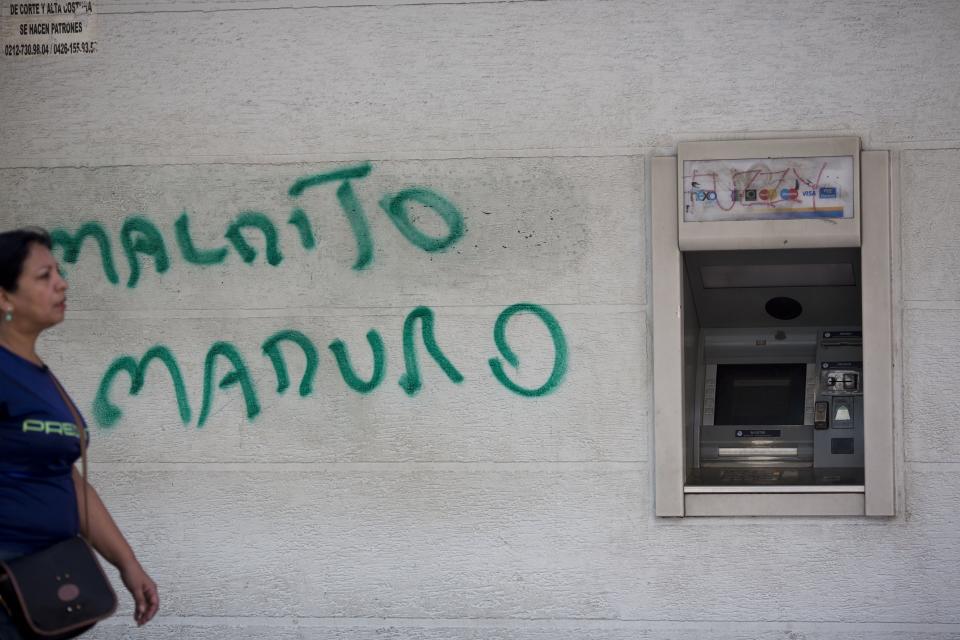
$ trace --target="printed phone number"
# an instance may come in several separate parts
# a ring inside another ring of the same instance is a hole
[[[10,44],[4,45],[3,50],[4,56],[33,56],[78,54],[95,53],[97,50],[97,41],[86,41],[82,42],[57,43],[51,44],[43,43],[39,44],[35,43],[31,44]]]

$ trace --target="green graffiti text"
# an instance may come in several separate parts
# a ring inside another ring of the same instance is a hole
[[[299,388],[299,395],[308,396],[312,391],[313,381],[317,371],[319,359],[317,350],[309,338],[299,331],[291,330],[284,330],[276,333],[265,341],[262,346],[262,350],[271,360],[277,376],[277,393],[283,393],[289,386],[289,378],[285,362],[279,347],[279,342],[291,342],[299,346],[303,352],[306,362],[305,370]]]
[[[384,197],[379,204],[406,239],[416,246],[428,252],[439,251],[447,248],[458,241],[464,233],[465,229],[462,214],[450,201],[431,191],[419,188],[410,188],[393,195]],[[412,200],[435,210],[450,229],[444,238],[435,238],[425,234],[415,227],[409,216],[407,202]]]
[[[189,218],[185,210],[175,223],[175,237],[183,258],[189,263],[201,265],[219,264],[225,259],[228,249],[222,246],[216,249],[197,249],[194,244],[190,233]]]
[[[147,218],[140,216],[134,216],[125,221],[121,230],[121,240],[127,259],[130,271],[127,287],[132,288],[136,286],[140,277],[140,265],[137,254],[141,253],[153,257],[156,271],[160,274],[165,273],[169,268],[169,258],[162,235],[155,225]]]
[[[157,345],[146,352],[139,361],[130,356],[123,356],[116,359],[110,364],[102,378],[94,400],[93,411],[98,423],[105,427],[113,426],[120,418],[122,414],[121,410],[109,401],[109,389],[118,372],[125,371],[131,376],[130,394],[137,395],[144,386],[146,370],[150,362],[155,359],[160,361],[166,366],[172,380],[180,417],[184,424],[190,422],[191,412],[184,382],[177,360],[169,349],[161,345]]]
[[[208,418],[214,392],[213,383],[215,377],[216,361],[219,356],[227,359],[233,367],[231,371],[224,375],[217,386],[224,390],[239,384],[241,388],[246,407],[246,414],[248,419],[254,419],[260,412],[260,407],[253,382],[249,375],[245,362],[237,349],[229,343],[221,341],[214,344],[208,352],[205,360],[204,371],[203,400],[201,411],[197,426],[202,427]]]
[[[403,328],[403,346],[404,360],[406,372],[401,377],[399,381],[400,385],[408,395],[415,395],[422,386],[414,342],[415,322],[420,318],[422,338],[428,352],[453,383],[459,383],[463,381],[464,377],[443,354],[436,341],[434,333],[434,314],[428,307],[418,307],[407,316]]]
[[[422,187],[411,187],[380,199],[380,205],[401,234],[416,247],[428,252],[442,251],[457,243],[466,232],[464,216],[452,202],[435,191]],[[224,234],[229,245],[210,248],[199,248],[192,238],[190,217],[185,209],[173,224],[173,241],[185,263],[200,266],[219,264],[225,261],[231,247],[247,263],[253,263],[259,253],[245,235],[250,231],[259,232],[263,237],[266,264],[276,267],[284,261],[278,227],[269,216],[259,211],[248,210],[240,212],[229,224]],[[355,183],[371,174],[372,168],[370,162],[354,166],[299,178],[286,191],[288,197],[302,199],[307,190],[330,183],[338,185],[335,191],[337,201],[348,222],[356,244],[356,258],[351,268],[359,271],[369,268],[374,259],[374,244],[368,219],[355,188]],[[141,281],[142,257],[151,257],[157,274],[166,274],[172,262],[163,234],[154,222],[142,214],[135,214],[125,219],[120,232],[120,240],[129,268],[127,288],[136,288]],[[103,226],[94,220],[82,223],[75,233],[65,229],[56,229],[51,233],[54,243],[64,248],[64,262],[74,264],[78,261],[85,239],[92,238],[98,243],[105,278],[114,285],[119,282],[109,235]],[[420,231],[411,219],[408,206],[412,201],[434,210],[447,226],[447,233],[441,237],[433,237]],[[317,244],[310,218],[302,203],[294,207],[286,222],[295,229],[304,250],[314,250]]]
[[[118,357],[110,363],[101,379],[94,402],[93,413],[101,427],[112,427],[122,418],[122,410],[108,399],[111,386],[119,372],[127,372],[131,378],[130,394],[135,396],[142,390],[148,365],[154,360],[162,361],[170,374],[181,421],[186,424],[190,421],[191,413],[185,385],[176,357],[167,346],[155,345],[138,360],[128,354]],[[562,383],[568,364],[566,337],[556,318],[542,306],[530,303],[519,303],[506,308],[499,314],[494,327],[494,343],[502,358],[514,368],[519,368],[519,359],[506,340],[506,325],[518,313],[533,313],[546,325],[553,341],[554,365],[548,380],[541,386],[533,389],[520,386],[508,377],[500,358],[491,358],[488,362],[496,380],[509,391],[525,397],[544,396]],[[240,351],[232,343],[221,340],[214,343],[206,353],[203,370],[202,406],[196,427],[203,427],[210,419],[216,389],[226,390],[239,385],[245,406],[247,420],[252,420],[262,411],[253,378]],[[440,349],[435,333],[435,314],[429,307],[421,306],[412,310],[404,319],[402,337],[404,373],[398,379],[399,385],[408,396],[414,396],[423,387],[416,351],[416,325],[419,320],[422,341],[431,357],[451,381],[459,385],[465,378]],[[319,364],[319,353],[313,341],[301,331],[287,329],[276,332],[262,343],[261,351],[270,360],[277,377],[277,393],[283,394],[290,386],[290,378],[281,345],[288,342],[297,345],[305,355],[305,369],[299,387],[300,396],[311,396]],[[387,365],[386,348],[379,332],[372,328],[365,334],[372,353],[373,371],[367,381],[357,375],[344,342],[338,339],[328,344],[344,383],[355,392],[366,395],[378,388],[386,375]],[[220,358],[229,361],[230,369],[215,385],[217,362]]]
[[[553,342],[554,350],[554,366],[548,379],[541,387],[530,389],[519,386],[508,377],[500,360],[496,358],[489,359],[489,365],[496,379],[507,388],[520,395],[530,397],[544,396],[554,390],[562,381],[567,369],[567,348],[565,336],[560,325],[551,313],[539,305],[528,303],[519,303],[506,308],[497,318],[494,329],[494,341],[501,355],[513,368],[519,368],[519,359],[506,341],[506,325],[513,316],[519,313],[532,313],[538,316],[548,328]]]
[[[103,268],[107,280],[112,284],[118,284],[119,278],[114,265],[111,244],[108,235],[101,225],[95,222],[89,222],[82,225],[74,235],[62,229],[56,229],[51,232],[51,239],[54,246],[59,245],[64,246],[64,261],[74,265],[78,260],[83,241],[88,237],[94,238],[98,244]]]
[[[373,372],[370,380],[364,381],[356,374],[350,360],[346,345],[342,340],[336,340],[329,344],[329,348],[334,355],[341,375],[346,384],[355,391],[366,394],[375,389],[382,381],[386,372],[386,356],[384,344],[381,337],[375,330],[371,329],[366,336],[373,355]]]

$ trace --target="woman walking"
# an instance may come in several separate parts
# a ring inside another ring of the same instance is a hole
[[[32,554],[80,533],[117,570],[135,602],[134,619],[141,626],[156,614],[159,603],[156,585],[146,573],[98,495],[73,466],[81,454],[80,434],[86,432],[73,416],[78,415],[35,349],[39,334],[65,320],[67,285],[51,252],[50,235],[36,228],[0,233],[0,561]],[[4,607],[0,606],[0,640],[17,640],[21,637]]]

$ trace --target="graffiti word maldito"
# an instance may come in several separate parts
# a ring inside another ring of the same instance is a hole
[[[567,369],[567,343],[563,330],[554,316],[544,307],[531,303],[518,303],[505,308],[497,317],[493,330],[493,343],[500,355],[487,360],[493,377],[509,391],[525,397],[538,397],[551,393],[562,381]],[[165,365],[171,379],[179,417],[184,424],[191,423],[193,412],[177,357],[165,345],[155,345],[138,359],[129,355],[120,356],[109,365],[101,378],[94,402],[94,416],[101,427],[111,427],[121,419],[122,411],[110,396],[119,375],[126,372],[130,380],[129,393],[135,396],[144,388],[149,365],[155,361]],[[259,394],[243,354],[230,342],[218,341],[208,349],[204,362],[200,413],[196,425],[202,428],[209,418],[215,394],[237,387],[242,395],[248,420],[254,420],[261,412]],[[520,369],[519,358],[507,341],[506,328],[513,317],[522,313],[533,314],[543,322],[550,334],[554,352],[554,361],[551,373],[543,384],[533,388],[521,386],[510,377],[507,368]],[[421,340],[427,353],[451,382],[461,384],[465,377],[445,355],[435,339],[435,316],[430,308],[422,306],[411,311],[405,318],[402,331],[403,373],[397,381],[407,395],[414,396],[422,387],[416,342],[418,324]],[[291,386],[283,348],[299,348],[307,364],[298,386],[299,396],[311,396],[321,354],[311,339],[298,330],[282,330],[268,337],[260,346],[261,354],[270,360],[276,377],[276,392],[283,395]],[[339,338],[328,345],[345,385],[356,393],[369,394],[379,387],[386,375],[387,361],[385,345],[378,331],[371,329],[366,336],[373,358],[373,372],[365,379],[358,375],[352,364],[347,345]]]
[[[443,251],[457,242],[466,231],[462,214],[452,202],[434,191],[423,187],[413,187],[382,196],[378,204],[397,229],[410,243],[426,252]],[[306,212],[298,203],[304,192],[328,184],[337,184],[335,196],[349,224],[356,243],[356,258],[352,268],[357,271],[367,268],[373,262],[374,248],[367,216],[356,195],[353,182],[369,175],[372,165],[365,163],[356,166],[297,179],[286,191],[294,203],[286,223],[294,227],[304,250],[316,249],[316,239]],[[173,238],[182,258],[186,263],[203,266],[223,263],[232,248],[246,264],[255,263],[259,251],[247,240],[247,234],[254,233],[263,237],[265,262],[275,267],[284,260],[277,226],[272,219],[260,211],[247,210],[239,213],[228,225],[223,235],[224,243],[210,247],[198,247],[192,236],[190,216],[185,210],[173,225]],[[157,273],[162,274],[169,270],[171,261],[170,243],[155,223],[143,215],[131,215],[125,219],[120,231],[120,242],[128,267],[127,288],[136,288],[144,265],[152,264]],[[55,229],[51,234],[54,245],[63,247],[63,261],[72,264],[77,262],[85,241],[92,238],[97,244],[105,277],[113,284],[119,283],[110,236],[100,223],[92,221],[83,224],[73,233],[64,229]],[[447,227],[447,233],[439,237],[429,235],[419,230],[411,218],[408,208],[411,203],[417,203],[434,211]]]

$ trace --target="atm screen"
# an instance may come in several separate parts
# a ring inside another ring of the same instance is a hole
[[[804,421],[804,409],[806,374],[806,363],[791,364],[719,364],[717,368],[715,413],[714,424],[731,426],[776,425],[802,425]]]

